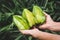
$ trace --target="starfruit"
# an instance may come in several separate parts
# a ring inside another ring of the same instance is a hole
[[[37,20],[37,24],[41,23],[39,24],[41,24],[45,22],[45,18],[46,19],[44,14],[42,10],[39,6],[33,6],[33,14]]]
[[[18,15],[14,15],[13,18],[14,23],[15,23],[19,30],[25,30],[29,29],[29,26],[27,22],[23,17]]]
[[[34,16],[33,17],[32,11],[31,13],[28,9],[24,9],[22,15],[28,22],[31,28],[34,24],[35,26],[36,20]]]

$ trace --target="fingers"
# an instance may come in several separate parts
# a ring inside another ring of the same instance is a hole
[[[45,14],[46,18],[46,22],[38,28],[43,29],[49,29],[50,23],[51,25],[52,20],[50,16],[51,15],[46,14],[48,13],[42,12]]]
[[[42,12],[47,16],[48,14],[46,12]]]
[[[38,37],[38,34],[40,34],[40,32],[36,27],[35,29],[27,30],[20,30],[21,33],[24,34],[30,35],[34,37]]]
[[[46,12],[42,12],[44,13],[46,17],[51,16],[46,13]]]
[[[46,24],[44,24],[38,27],[41,29],[48,29],[48,25]]]
[[[32,35],[33,32],[36,32],[34,31],[39,29],[35,28],[34,29],[28,30],[18,30],[22,33],[25,34]]]
[[[30,35],[32,30],[21,30],[19,31],[23,34],[27,34]]]

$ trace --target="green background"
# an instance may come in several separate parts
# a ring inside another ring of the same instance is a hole
[[[48,13],[54,21],[59,22],[60,22],[60,1],[58,0],[0,0],[0,40],[39,40],[30,36],[24,35],[23,35],[19,32],[16,26],[14,25],[12,17],[14,15],[21,15],[24,8],[26,8],[30,10],[31,12],[32,10],[33,5],[37,5],[41,7],[44,11]],[[54,32],[47,30],[44,31],[55,34],[60,34],[60,32]]]

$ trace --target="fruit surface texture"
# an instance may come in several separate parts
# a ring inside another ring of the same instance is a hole
[[[22,15],[28,22],[31,28],[34,24],[35,26],[35,22],[36,22],[34,15],[33,17],[32,11],[31,13],[28,9],[24,9]]]
[[[14,23],[15,23],[18,28],[18,29],[25,30],[29,29],[29,26],[27,22],[23,17],[18,15],[14,15],[13,18]]]
[[[39,6],[33,6],[33,14],[37,20],[38,22],[36,23],[42,23],[40,24],[44,23],[45,19],[45,16],[42,10]]]

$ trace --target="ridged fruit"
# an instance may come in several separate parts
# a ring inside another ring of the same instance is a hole
[[[39,6],[33,6],[33,14],[37,20],[37,24],[41,23],[39,24],[41,24],[45,22],[45,18],[46,19],[44,14],[42,10]]]
[[[19,30],[26,30],[30,28],[27,22],[23,17],[18,15],[14,15],[13,18],[14,23],[15,23]]]
[[[36,20],[34,16],[33,17],[32,11],[31,13],[28,9],[24,9],[22,15],[28,22],[31,28],[34,24],[35,26]]]

